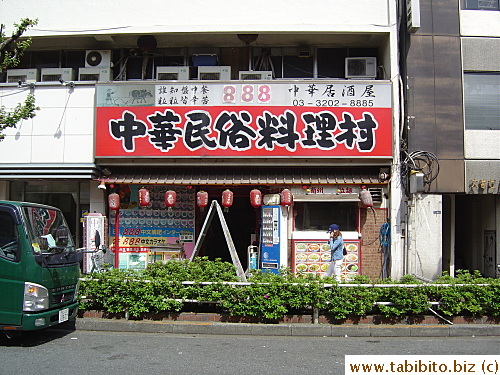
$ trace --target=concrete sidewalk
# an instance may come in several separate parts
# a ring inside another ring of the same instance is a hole
[[[440,325],[371,325],[367,324],[353,325],[338,325],[297,323],[283,324],[233,323],[209,322],[175,322],[153,321],[137,321],[117,319],[87,318],[79,318],[74,322],[67,322],[73,325],[73,329],[79,330],[100,331],[131,332],[190,334],[241,335],[270,336],[306,336],[329,337],[449,337],[500,336],[500,325],[492,324],[470,324]],[[64,325],[60,328],[68,327]]]

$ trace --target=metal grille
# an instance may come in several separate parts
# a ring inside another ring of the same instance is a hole
[[[99,74],[89,74],[81,73],[79,77],[79,80],[82,81],[98,81],[100,76]]]
[[[244,80],[260,80],[262,79],[262,75],[259,73],[244,73],[246,74],[242,74],[240,78]]]
[[[371,194],[373,202],[376,203],[382,203],[383,199],[383,195],[382,197],[383,192],[382,188],[370,188],[368,189]]]
[[[60,80],[61,79],[61,75],[59,74],[46,74],[42,76],[42,81],[45,82],[56,82]]]
[[[178,73],[158,73],[157,78],[159,80],[178,80]]]
[[[25,76],[27,75],[17,75],[15,76],[8,76],[8,80],[7,83],[11,83],[26,82],[27,77]]]
[[[220,73],[212,72],[208,72],[204,73],[200,73],[200,75],[199,79],[202,80],[220,80]]]

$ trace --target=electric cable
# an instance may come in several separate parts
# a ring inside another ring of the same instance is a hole
[[[401,177],[403,186],[407,196],[409,195],[408,179],[411,173],[417,172],[423,174],[423,179],[424,185],[430,186],[430,185],[437,177],[439,173],[439,160],[432,152],[426,151],[415,151],[410,153],[409,154],[403,144],[402,151],[406,155],[401,164]]]

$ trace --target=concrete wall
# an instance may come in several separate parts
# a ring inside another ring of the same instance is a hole
[[[479,36],[500,37],[500,12],[496,11],[468,10],[460,10],[460,32],[462,36]]]
[[[442,274],[442,269],[442,199],[441,195],[432,195],[424,194],[422,195],[414,195],[411,207],[412,213],[408,231],[408,242],[407,273],[433,280]]]
[[[16,128],[7,129],[5,133],[6,137],[1,143],[1,150],[0,166],[4,163],[94,163],[94,107],[95,85],[78,85],[73,88],[59,84],[55,85],[45,85],[38,83],[34,90],[36,103],[42,110],[36,112],[36,116],[32,119],[22,121]],[[21,88],[11,85],[0,86],[0,105],[11,109],[24,99],[31,89],[25,87]]]
[[[148,1],[122,0],[117,2],[93,0],[85,1],[68,0],[63,2],[52,0],[43,0],[43,6],[36,0],[10,1],[5,0],[0,2],[0,14],[2,14],[2,23],[9,27],[14,23],[25,17],[40,19],[38,26],[30,31],[30,35],[63,35],[77,32],[81,34],[106,34],[172,32],[285,32],[289,30],[309,32],[329,30],[356,30],[373,28],[379,25],[386,26],[390,25],[390,0],[347,0],[325,1],[320,0],[302,1],[276,0],[272,1],[258,0],[252,2],[237,0],[233,1],[213,0],[208,2],[203,0],[183,1]]]

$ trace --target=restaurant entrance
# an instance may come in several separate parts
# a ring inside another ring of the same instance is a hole
[[[233,242],[243,268],[246,270],[248,266],[247,253],[248,246],[252,245],[254,241],[258,241],[259,233],[259,221],[260,209],[256,209],[251,206],[249,198],[252,188],[244,187],[229,188],[234,193],[233,204],[227,211],[222,210]],[[210,260],[214,260],[218,258],[228,262],[232,262],[226,239],[222,227],[219,217],[215,211],[211,224],[207,230],[207,234],[205,238],[198,254],[200,256],[207,256]],[[209,206],[202,212],[198,210],[197,233],[201,230],[209,211],[210,203],[215,199],[221,204],[222,193],[226,188],[220,187],[206,188],[209,196]]]

